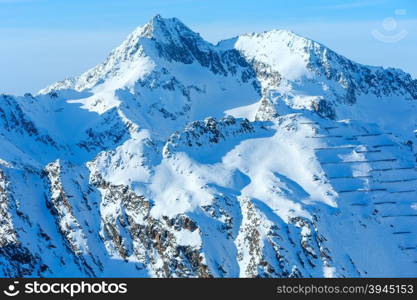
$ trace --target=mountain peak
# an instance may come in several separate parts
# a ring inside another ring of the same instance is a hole
[[[138,35],[142,37],[153,38],[161,42],[174,39],[179,36],[192,36],[200,38],[199,34],[195,33],[190,29],[182,22],[176,18],[163,18],[159,13],[152,18],[143,26],[138,27],[134,32],[133,35]]]
[[[104,83],[112,91],[132,85],[153,72],[156,67],[164,69],[174,63],[179,63],[186,67],[195,63],[219,75],[237,74],[239,69],[243,72],[248,72],[241,77],[248,81],[256,73],[261,74],[272,71],[264,81],[262,89],[268,90],[272,87],[284,86],[286,82],[295,83],[310,80],[315,77],[315,85],[336,86],[329,90],[339,98],[350,99],[349,103],[355,102],[357,95],[371,92],[377,95],[384,93],[401,91],[401,94],[410,94],[413,99],[417,98],[416,88],[409,75],[399,71],[395,72],[361,65],[352,61],[321,44],[288,30],[276,29],[259,33],[246,34],[220,42],[215,46],[203,39],[200,35],[189,28],[177,18],[164,18],[158,13],[144,25],[134,30],[121,45],[114,50],[103,63],[76,78],[57,83],[39,92],[44,94],[54,90],[74,89],[78,91],[90,89]],[[380,89],[380,81],[385,81],[390,88]],[[397,81],[389,80],[390,76],[398,77]],[[259,82],[254,84],[259,88]]]

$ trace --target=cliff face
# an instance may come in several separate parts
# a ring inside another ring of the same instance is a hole
[[[137,29],[98,66],[77,77],[53,84],[33,96],[17,97],[0,95],[0,274],[5,277],[53,276],[222,277],[297,277],[416,276],[417,236],[414,231],[417,220],[416,120],[417,82],[400,70],[366,66],[355,63],[320,44],[283,30],[241,36],[212,45],[177,20],[156,16],[147,24]]]

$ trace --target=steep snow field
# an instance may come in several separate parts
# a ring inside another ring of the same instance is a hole
[[[318,43],[284,30],[244,35],[211,45],[179,21],[156,16],[147,24],[137,29],[98,66],[77,77],[53,84],[33,96],[16,97],[0,95],[0,274],[4,277],[62,276],[75,277],[348,277],[417,277],[417,106],[417,81],[401,70],[366,66],[353,62]]]

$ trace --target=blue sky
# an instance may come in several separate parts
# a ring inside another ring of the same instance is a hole
[[[402,68],[417,78],[417,1],[413,0],[296,0],[154,0],[150,1],[132,0],[0,0],[0,93],[22,94],[26,92],[34,92],[55,81],[79,74],[101,62],[110,51],[115,47],[136,27],[145,23],[154,15],[158,13],[165,17],[177,17],[190,27],[212,42],[247,32],[258,32],[275,28],[284,28],[321,42],[339,53],[360,63]]]

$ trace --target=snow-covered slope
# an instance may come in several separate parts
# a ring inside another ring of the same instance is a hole
[[[355,63],[320,44],[284,30],[244,35],[212,45],[177,20],[156,16],[147,24],[137,29],[98,66],[77,77],[53,84],[33,96],[0,96],[0,274],[5,277],[24,276],[223,277],[308,277],[417,276],[417,178],[416,149],[417,81],[400,70],[366,66]]]

